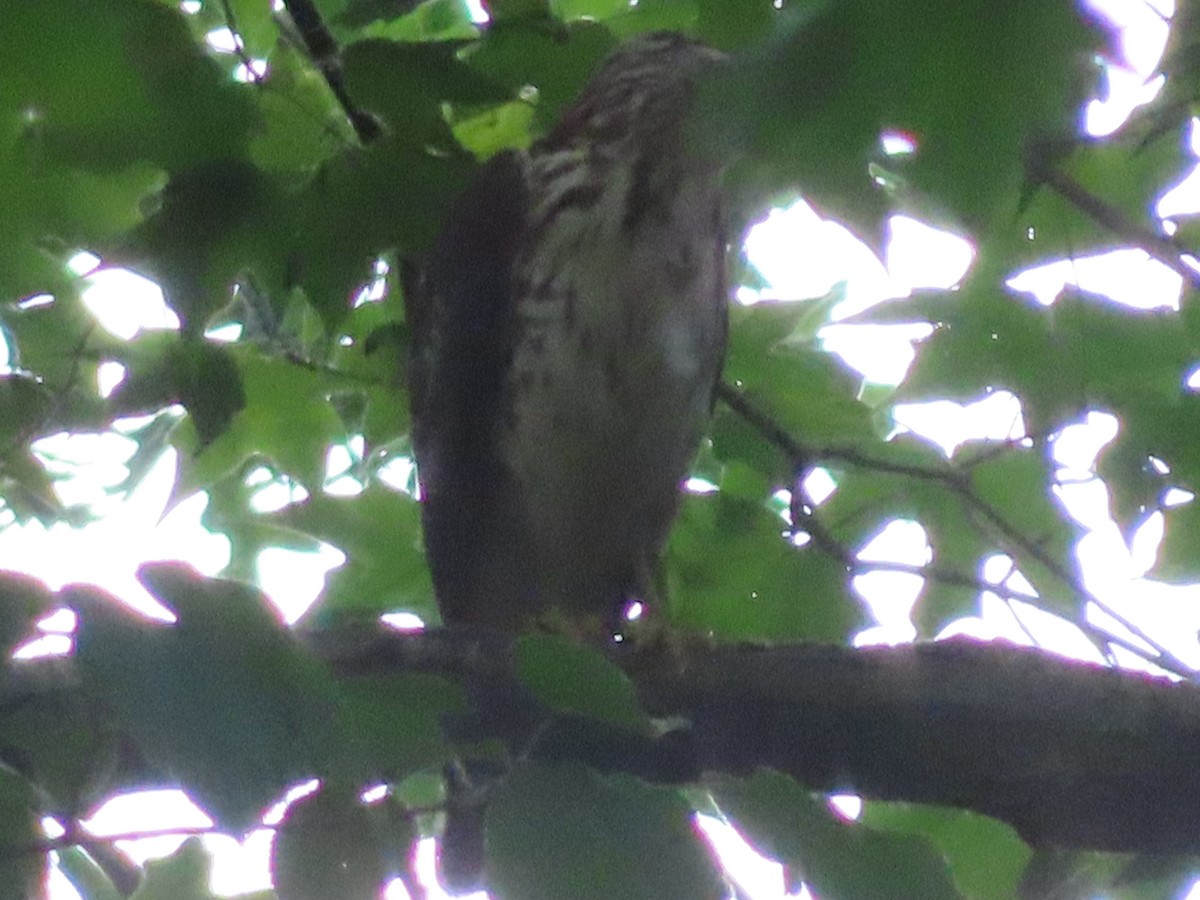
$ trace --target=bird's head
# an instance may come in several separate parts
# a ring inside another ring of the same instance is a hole
[[[701,78],[724,63],[729,57],[677,32],[650,32],[625,41],[607,57],[589,80],[583,92],[551,132],[538,142],[537,148],[553,151],[584,147],[617,147],[632,139],[643,146],[661,138],[673,146],[693,109],[697,84]],[[678,148],[663,146],[668,151]]]

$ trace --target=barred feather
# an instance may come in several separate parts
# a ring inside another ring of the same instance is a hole
[[[608,622],[630,597],[644,598],[678,503],[679,486],[703,433],[724,348],[726,289],[718,179],[720,163],[693,149],[685,132],[698,78],[722,56],[677,34],[646,35],[622,45],[605,61],[553,130],[524,154],[505,154],[491,162],[452,211],[426,271],[424,295],[409,318],[414,324],[414,443],[423,491],[426,540],[440,609],[447,623],[480,624],[521,631],[549,617]]]

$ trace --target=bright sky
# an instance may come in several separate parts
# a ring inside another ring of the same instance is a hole
[[[180,559],[216,576],[228,561],[228,541],[205,531],[199,522],[206,500],[198,495],[164,512],[174,476],[174,458],[165,458],[127,500],[114,499],[104,490],[122,481],[132,443],[116,435],[63,435],[40,441],[38,451],[75,476],[59,486],[64,502],[92,502],[101,518],[86,527],[9,526],[0,538],[0,567],[31,572],[55,588],[73,581],[96,583],[152,613],[157,608],[133,577],[138,564],[150,559]],[[904,217],[893,218],[884,264],[839,225],[822,220],[804,203],[774,212],[750,234],[746,250],[771,287],[764,296],[799,299],[821,296],[843,281],[847,297],[837,316],[842,319],[884,298],[903,296],[916,287],[952,287],[969,268],[973,252],[968,242]],[[1079,549],[1089,587],[1098,597],[1135,621],[1180,657],[1200,667],[1200,587],[1173,587],[1143,580],[1162,534],[1161,516],[1142,527],[1130,553],[1107,514],[1106,488],[1087,471],[1099,450],[1117,432],[1114,416],[1096,413],[1062,433],[1055,443],[1056,459],[1079,479],[1060,491],[1065,505],[1089,530]],[[1068,282],[1131,305],[1178,307],[1180,276],[1134,249],[1065,262],[1024,273],[1012,283],[1048,304]],[[1147,80],[1162,53],[1170,0],[1092,0],[1091,4],[1120,25],[1130,69],[1111,71],[1112,98],[1088,107],[1088,129],[1099,135],[1116,129],[1135,105],[1152,98],[1159,84]],[[947,402],[906,406],[896,413],[901,425],[937,439],[948,451],[967,438],[1023,436],[1020,403],[1011,394],[1000,392],[967,407]],[[106,271],[91,274],[85,300],[109,331],[126,338],[143,328],[178,327],[155,285],[128,272]],[[897,384],[913,359],[912,343],[921,330],[832,325],[821,334],[825,344],[875,383]],[[1096,659],[1095,649],[1074,630],[1036,610],[984,596],[978,616],[958,623],[952,631],[1028,643],[1027,631],[1060,652]],[[120,798],[106,805],[89,824],[98,835],[208,825],[206,818],[179,792],[156,792]],[[324,572],[341,562],[341,553],[331,548],[317,555],[272,550],[259,561],[260,582],[291,620],[316,598]],[[879,625],[859,635],[859,643],[904,641],[914,636],[908,616],[921,582],[914,576],[879,573],[856,578],[855,588],[871,604]],[[781,868],[754,853],[727,825],[705,817],[700,825],[719,848],[731,874],[753,900],[779,900],[785,895]],[[269,886],[266,859],[270,836],[264,829],[241,844],[224,836],[206,839],[216,858],[213,889],[227,894]],[[894,522],[863,551],[867,558],[907,562],[928,560],[924,531],[913,522]],[[1163,216],[1200,208],[1200,177],[1195,172],[1159,204]],[[167,837],[121,844],[138,860],[171,852],[180,839]],[[71,625],[69,616],[56,616],[40,649],[63,648]],[[432,880],[432,845],[424,843],[418,866],[434,900],[445,896]],[[78,897],[61,876],[55,877],[53,900]],[[121,378],[118,367],[103,374],[109,390]],[[997,559],[986,577],[1002,577],[1004,562]],[[82,255],[76,265],[89,272],[96,260]],[[400,900],[406,893],[396,884],[387,900]],[[853,816],[856,806],[851,799],[838,806]],[[813,491],[823,490],[820,476],[813,478]],[[214,33],[214,47],[229,43]]]

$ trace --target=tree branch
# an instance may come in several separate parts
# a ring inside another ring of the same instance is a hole
[[[663,662],[657,671],[642,671],[638,680],[639,698],[652,713],[687,717],[702,768],[742,774],[766,766],[786,772],[805,785],[824,791],[852,790],[868,797],[942,804],[975,810],[1010,823],[1032,845],[1193,853],[1200,845],[1200,778],[1190,760],[1200,734],[1200,687],[1064,660],[1028,648],[955,640],[931,644],[859,650],[811,645],[767,648],[723,647],[692,650],[681,665]]]
[[[579,761],[604,771],[627,771],[657,781],[690,782],[708,771],[744,775],[763,767],[775,768],[816,791],[854,791],[868,798],[940,804],[973,810],[1009,822],[1031,845],[1150,852],[1194,852],[1200,848],[1200,776],[1191,758],[1200,738],[1200,686],[1055,657],[1030,648],[958,639],[903,647],[858,649],[819,645],[715,645],[699,640],[664,650],[660,644],[619,651],[615,657],[634,681],[640,702],[650,714],[685,725],[655,740],[582,717],[542,713],[541,734],[530,756]],[[510,681],[509,696],[527,695],[512,674],[470,640],[441,631],[415,635],[377,634],[347,659],[314,634],[314,649],[340,676],[405,661],[485,682]]]
[[[380,122],[371,114],[359,108],[347,92],[343,76],[339,48],[336,40],[326,26],[319,11],[311,0],[283,0],[283,5],[296,28],[302,43],[315,66],[322,75],[343,110],[360,141],[365,145],[379,138],[383,132]]]
[[[622,772],[662,783],[697,783],[706,771],[742,776],[763,767],[778,769],[817,792],[854,791],[867,798],[938,804],[973,810],[1008,822],[1034,847],[1069,847],[1128,852],[1195,852],[1200,849],[1200,775],[1193,763],[1194,748],[1200,744],[1200,686],[1063,659],[1029,648],[959,639],[889,648],[856,649],[819,645],[714,645],[705,640],[618,647],[612,656],[632,680],[643,709],[675,726],[660,736],[545,708],[516,677],[509,638],[502,635],[443,630],[406,634],[380,628],[304,634],[305,646],[341,680],[405,672],[435,673],[462,683],[474,709],[471,740],[494,736],[521,755],[546,760],[571,760],[607,773]],[[44,701],[48,690],[79,693],[58,659],[50,667],[37,660],[10,666],[0,700],[19,703],[22,686]]]
[[[1195,289],[1200,288],[1200,273],[1181,258],[1187,251],[1169,238],[1131,220],[1123,211],[1091,193],[1072,177],[1054,167],[1052,160],[1053,155],[1036,146],[1025,155],[1026,174],[1033,183],[1043,185],[1080,210],[1119,239],[1142,250],[1177,273]]]
[[[865,469],[941,483],[969,509],[978,514],[996,534],[1002,550],[1017,559],[1025,558],[1035,561],[1066,586],[1082,606],[1090,602],[1130,632],[1143,647],[1079,618],[1072,622],[1097,642],[1120,646],[1178,676],[1194,680],[1198,674],[1187,662],[1153,640],[1144,630],[1090,592],[1074,574],[1010,522],[997,509],[974,493],[967,473],[949,463],[944,467],[923,467],[869,456],[854,448],[808,447],[793,437],[767,413],[755,405],[745,394],[723,381],[716,388],[716,395],[788,458],[798,474],[793,496],[799,492],[799,474],[822,460],[835,460]],[[792,504],[793,524],[810,534],[815,546],[856,572],[884,569],[920,575],[942,583],[969,586],[1028,602],[1036,602],[1036,595],[1021,594],[963,573],[936,566],[906,567],[861,560],[825,530],[811,504]]]

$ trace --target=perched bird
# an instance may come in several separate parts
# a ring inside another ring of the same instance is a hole
[[[451,210],[415,288],[406,299],[413,337],[409,378],[425,540],[439,608],[445,623],[486,626],[516,632],[542,626],[610,636],[625,603],[650,596],[652,578],[678,505],[679,490],[706,426],[725,346],[727,290],[719,178],[722,161],[698,146],[688,127],[699,77],[721,62],[723,55],[675,33],[651,33],[625,42],[606,59],[551,131],[525,152],[504,152],[488,162]]]

